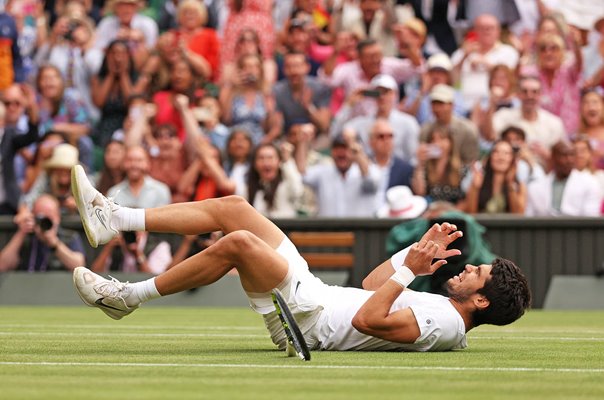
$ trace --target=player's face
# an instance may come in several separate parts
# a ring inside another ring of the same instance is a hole
[[[447,290],[450,296],[457,299],[466,299],[483,287],[491,274],[492,266],[488,264],[484,264],[477,266],[467,264],[461,273],[451,278],[447,282]]]

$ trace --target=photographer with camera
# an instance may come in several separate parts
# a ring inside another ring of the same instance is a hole
[[[77,232],[61,228],[61,216],[57,199],[50,195],[44,193],[36,200],[30,213],[19,220],[17,231],[6,245],[0,252],[0,272],[15,270],[31,272],[70,270],[85,264],[84,248],[81,238]]]

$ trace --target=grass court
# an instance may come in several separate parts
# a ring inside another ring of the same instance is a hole
[[[0,399],[19,399],[295,399],[440,399],[604,399],[604,312],[573,312],[531,311],[519,321],[508,327],[483,326],[469,332],[467,350],[444,353],[313,352],[310,363],[287,357],[272,345],[261,318],[250,310],[242,308],[192,308],[144,307],[122,321],[109,320],[100,310],[83,307],[0,307]]]

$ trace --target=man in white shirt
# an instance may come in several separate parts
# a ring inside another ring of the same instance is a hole
[[[372,217],[376,210],[375,200],[381,177],[380,172],[376,166],[370,163],[354,133],[350,132],[338,136],[333,140],[331,149],[333,164],[321,164],[308,168],[303,177],[304,183],[312,188],[316,196],[318,209],[318,217]]]
[[[579,171],[574,168],[576,153],[572,144],[561,140],[552,147],[552,158],[553,170],[547,175],[530,183],[528,187],[527,206],[525,212],[526,216],[553,216],[598,217],[602,206],[603,195],[595,178],[588,172]]]
[[[443,351],[466,347],[466,332],[482,324],[506,325],[519,318],[530,303],[530,293],[527,282],[517,266],[508,260],[498,259],[491,264],[477,266],[467,265],[464,271],[447,282],[449,297],[405,290],[417,275],[431,274],[446,263],[446,257],[460,254],[459,250],[446,250],[450,243],[463,235],[455,226],[447,223],[434,225],[418,242],[383,262],[363,282],[364,289],[328,286],[310,273],[306,262],[283,232],[240,197],[233,196],[192,203],[180,203],[156,209],[140,210],[123,208],[106,199],[90,185],[82,169],[76,166],[73,171],[80,214],[91,244],[96,245],[107,242],[121,230],[171,231],[186,234],[222,230],[226,235],[210,247],[177,265],[155,278],[133,284],[107,280],[83,267],[75,269],[73,277],[77,293],[87,305],[98,308],[114,319],[120,319],[137,309],[142,302],[215,282],[235,266],[254,311],[262,314],[274,344],[286,349],[287,338],[271,297],[271,291],[276,288],[280,290],[311,350],[354,350]]]
[[[471,109],[489,94],[489,74],[492,67],[498,64],[503,64],[514,70],[518,64],[519,54],[513,47],[500,42],[501,28],[499,22],[493,15],[483,14],[476,18],[474,24],[475,37],[466,39],[462,46],[451,56],[460,85],[466,108]]]
[[[492,128],[495,132],[495,137],[499,137],[503,131],[510,126],[516,126],[524,130],[526,136],[526,140],[532,152],[538,157],[539,161],[542,165],[546,166],[550,157],[550,150],[553,145],[567,136],[561,119],[540,107],[541,85],[540,79],[530,76],[520,78],[518,85],[518,96],[521,101],[521,108],[503,108],[493,114],[492,124]]]

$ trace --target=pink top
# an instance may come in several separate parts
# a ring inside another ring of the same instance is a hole
[[[546,110],[560,117],[569,136],[577,132],[579,121],[580,97],[581,75],[574,62],[563,64],[554,75],[551,86],[549,86],[543,72],[535,65],[528,66],[522,69],[522,74],[535,75],[540,78],[542,86],[541,106]]]

